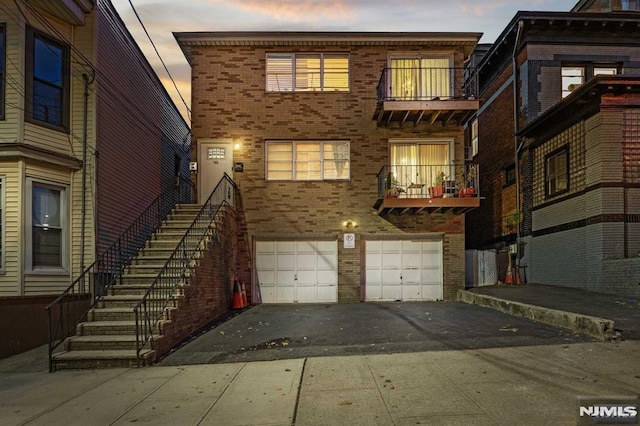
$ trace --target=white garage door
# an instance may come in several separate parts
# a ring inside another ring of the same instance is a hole
[[[337,302],[337,241],[257,241],[256,246],[256,267],[262,300],[263,303],[289,303],[293,302],[310,303]]]
[[[442,241],[375,241],[367,240],[366,245],[366,271],[365,300],[369,301],[422,300],[441,300],[443,296],[443,270]]]

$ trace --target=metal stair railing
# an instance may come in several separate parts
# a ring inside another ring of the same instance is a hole
[[[94,307],[99,299],[115,281],[121,277],[124,269],[178,203],[191,203],[194,198],[194,184],[188,179],[180,176],[163,190],[126,230],[88,267],[55,300],[46,307],[48,322],[48,338],[49,372],[53,372],[53,355],[56,348],[67,338],[75,333],[77,325],[81,322],[86,321],[88,312]]]
[[[188,274],[195,263],[197,253],[201,250],[201,246],[207,237],[213,237],[215,242],[217,231],[211,224],[217,216],[225,208],[235,209],[235,195],[238,187],[226,173],[214,189],[174,250],[167,260],[154,281],[134,309],[136,337],[136,353],[138,366],[141,366],[141,352],[148,343],[152,342],[154,331],[166,312],[168,306],[178,287],[185,282]]]

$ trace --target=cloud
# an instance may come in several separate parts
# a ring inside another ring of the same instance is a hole
[[[223,4],[228,7],[232,7],[238,8],[250,13],[256,13],[269,16],[279,20],[292,20],[296,22],[305,21],[316,21],[324,19],[354,19],[356,15],[356,9],[353,3],[347,2],[340,0],[237,0],[233,2],[233,6],[229,5],[227,0],[208,0],[210,3]]]

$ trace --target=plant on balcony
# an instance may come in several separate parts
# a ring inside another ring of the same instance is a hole
[[[440,171],[436,173],[435,179],[433,183],[433,186],[429,188],[429,194],[431,198],[442,198],[444,194],[444,183],[447,177],[444,171]]]
[[[459,168],[456,174],[456,185],[459,191],[458,194],[459,197],[474,197],[476,192],[475,188],[476,178],[476,167],[468,167],[466,171],[466,175],[463,168]]]
[[[400,193],[404,192],[404,189],[400,185],[391,172],[389,172],[385,179],[385,198],[397,198]]]

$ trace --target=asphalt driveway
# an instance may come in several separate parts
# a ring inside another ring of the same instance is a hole
[[[591,340],[564,330],[515,317],[493,310],[455,302],[392,302],[384,303],[258,305],[236,315],[228,320],[201,333],[161,360],[159,365],[182,365],[286,359],[307,357],[472,349],[498,347],[578,343]]]

